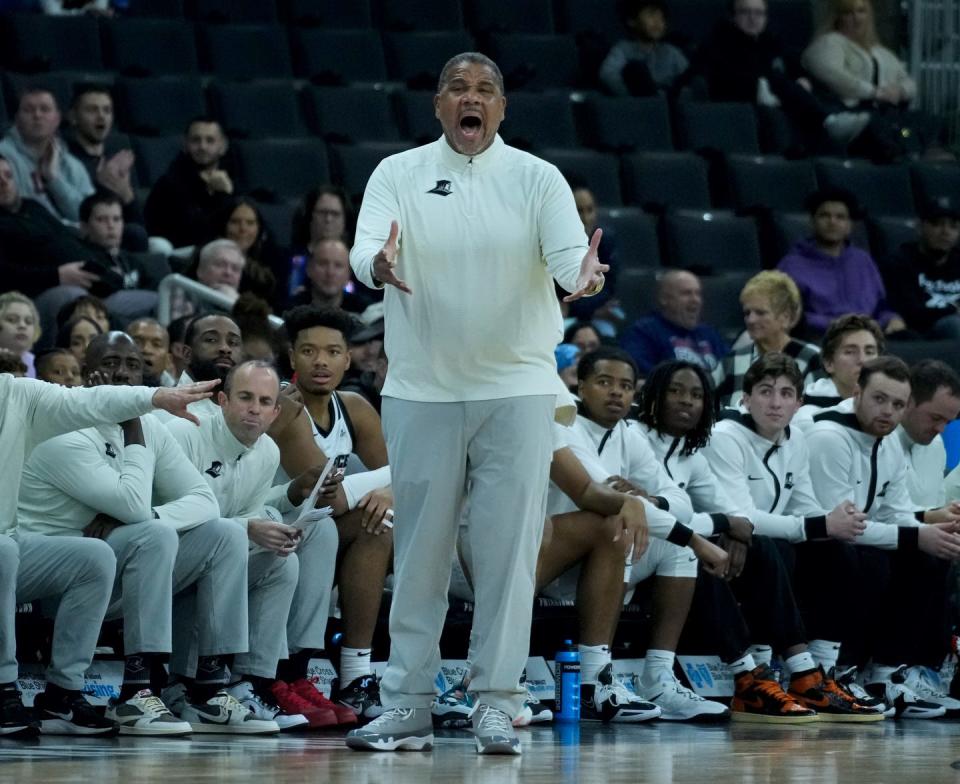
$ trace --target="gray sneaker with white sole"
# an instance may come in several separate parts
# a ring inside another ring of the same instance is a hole
[[[487,705],[481,704],[472,717],[473,732],[478,753],[483,754],[493,754],[516,755],[521,754],[521,745],[513,726],[511,717],[507,713]]]
[[[345,740],[347,747],[355,750],[378,751],[400,751],[404,750],[431,751],[434,739],[431,710],[427,708],[413,708],[391,707],[365,726],[353,730],[348,733]]]

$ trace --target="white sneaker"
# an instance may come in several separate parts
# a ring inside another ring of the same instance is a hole
[[[671,671],[664,670],[657,681],[652,686],[644,687],[642,679],[635,677],[634,686],[638,696],[658,706],[661,710],[660,719],[668,721],[711,722],[721,722],[730,720],[730,710],[725,706],[717,702],[703,698],[682,684]]]
[[[916,693],[922,700],[942,706],[946,709],[945,718],[957,718],[960,714],[960,701],[949,696],[943,685],[939,671],[923,666],[909,666],[904,671],[905,685]]]
[[[597,676],[597,683],[581,684],[581,720],[626,723],[633,723],[647,721],[660,717],[661,713],[660,707],[637,696],[631,692],[613,677],[612,664],[607,664]]]
[[[201,705],[186,702],[180,717],[190,723],[194,732],[201,733],[246,734],[276,734],[280,732],[280,728],[276,721],[257,718],[250,709],[243,705],[234,697],[225,690],[219,690],[216,695]]]
[[[126,735],[157,736],[181,736],[193,732],[190,724],[174,716],[161,699],[155,696],[148,688],[140,691],[126,701],[111,702],[106,709],[106,718],[117,723],[119,727],[119,734]]]
[[[242,681],[229,687],[225,691],[232,696],[242,705],[249,709],[257,719],[276,722],[281,731],[286,731],[310,724],[308,718],[301,714],[288,714],[282,711],[279,706],[256,692],[249,681]]]
[[[916,719],[930,719],[943,717],[946,713],[946,707],[922,698],[906,684],[906,665],[889,672],[889,668],[883,668],[879,670],[875,667],[867,679],[866,690],[875,696],[883,698],[887,705],[895,708],[895,718]]]
[[[523,706],[520,711],[513,719],[512,723],[514,727],[524,727],[536,723],[544,723],[553,721],[553,712],[542,703],[532,692],[527,684],[526,677],[526,670],[523,670],[520,681],[520,686],[526,690],[526,696]]]

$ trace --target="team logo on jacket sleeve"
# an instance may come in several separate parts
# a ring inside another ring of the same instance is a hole
[[[453,193],[450,180],[438,180],[434,188],[430,189],[426,193],[439,195],[443,196],[447,196]]]

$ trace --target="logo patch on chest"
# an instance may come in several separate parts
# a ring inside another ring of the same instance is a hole
[[[107,457],[112,458],[117,458],[118,454],[112,444],[106,441],[105,446],[105,453]]]
[[[222,462],[218,461],[213,461],[210,467],[204,471],[205,473],[215,478],[219,477],[221,475],[223,466]]]
[[[446,196],[452,195],[453,192],[450,180],[438,180],[434,188],[430,189],[425,193]]]

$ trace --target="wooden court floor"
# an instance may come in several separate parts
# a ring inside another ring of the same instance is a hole
[[[207,738],[195,740],[153,740],[118,738],[103,741],[47,737],[25,742],[0,740],[0,784],[66,783],[119,784],[201,782],[345,782],[363,784],[411,782],[489,784],[576,782],[683,782],[715,784],[766,782],[854,782],[866,784],[960,783],[960,722],[935,721],[887,722],[870,726],[806,725],[802,727],[700,727],[659,723],[637,726],[582,725],[579,730],[548,726],[523,730],[524,754],[521,758],[478,757],[469,735],[451,732],[439,733],[433,753],[368,754],[348,751],[337,734],[286,735],[274,738]]]

